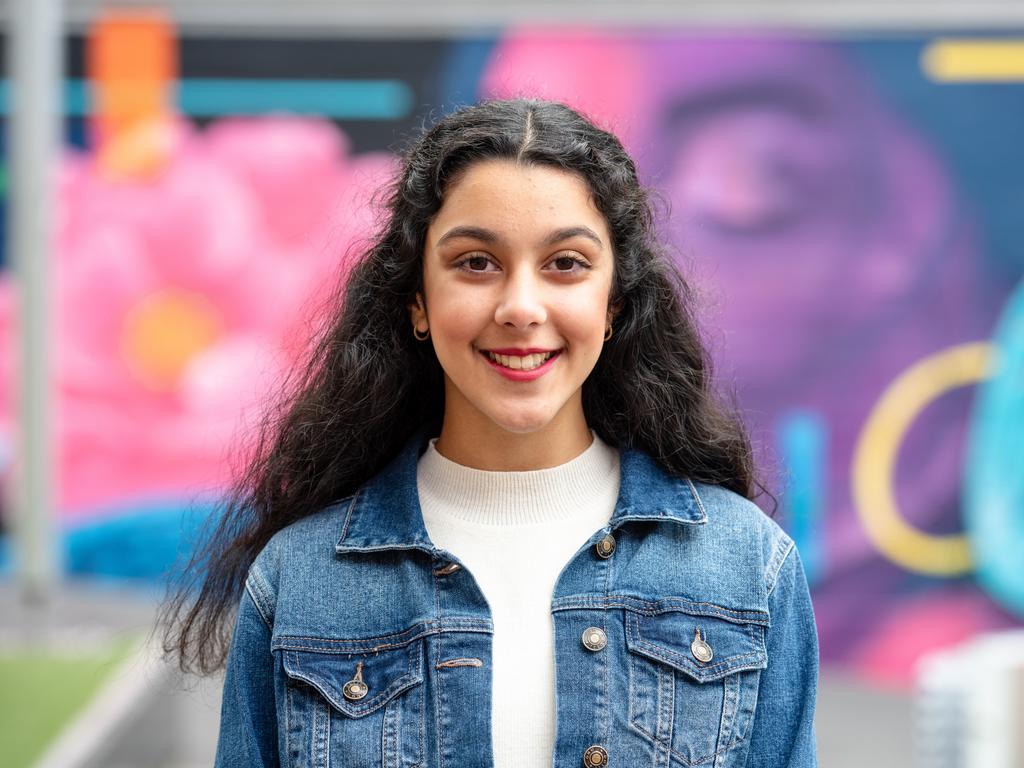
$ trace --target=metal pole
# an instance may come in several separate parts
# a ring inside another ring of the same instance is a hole
[[[62,109],[61,91],[63,63],[59,0],[14,0],[9,39],[10,106],[7,123],[8,136],[6,152],[9,166],[8,249],[16,277],[19,351],[17,369],[17,411],[12,500],[16,566],[21,592],[27,602],[46,602],[59,576],[59,552],[53,531],[52,508],[54,480],[51,457],[51,410],[53,378],[50,366],[50,341],[52,334],[48,279],[52,242],[54,198]]]

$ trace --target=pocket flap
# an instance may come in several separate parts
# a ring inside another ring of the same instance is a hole
[[[423,682],[423,641],[421,637],[404,645],[365,653],[337,652],[313,648],[301,649],[292,643],[282,649],[284,670],[290,678],[303,681],[316,689],[338,710],[349,717],[358,718],[371,713],[408,689]],[[366,692],[360,699],[351,699],[345,696],[345,685],[354,679],[361,662],[361,678],[366,687]]]
[[[768,666],[764,642],[764,627],[756,623],[740,623],[705,615],[671,612],[650,616],[626,612],[626,640],[630,651],[679,670],[700,683],[716,680],[738,671],[760,669]],[[698,631],[703,642],[710,651],[710,659],[704,662],[699,659],[701,648],[693,649]]]

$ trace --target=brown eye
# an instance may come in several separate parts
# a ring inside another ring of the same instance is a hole
[[[565,273],[574,273],[583,271],[591,268],[590,264],[581,257],[570,254],[567,254],[554,257],[548,264],[555,271]]]
[[[466,272],[476,272],[480,273],[496,271],[496,267],[489,256],[483,254],[472,254],[462,258],[453,265],[457,269]]]

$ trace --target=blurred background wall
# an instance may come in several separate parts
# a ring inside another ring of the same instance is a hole
[[[920,660],[986,633],[1020,627],[1024,621],[1024,385],[1024,11],[1011,3],[649,3],[449,4],[183,1],[152,4],[66,3],[63,139],[52,268],[57,521],[64,577],[82,584],[134,584],[157,594],[230,476],[232,452],[301,350],[319,306],[373,230],[372,192],[390,176],[396,155],[419,130],[451,110],[481,98],[522,95],[559,98],[622,136],[646,183],[662,193],[661,228],[702,296],[704,324],[721,383],[748,416],[768,485],[780,499],[776,518],[797,540],[811,582],[826,674],[910,702]],[[11,383],[15,301],[10,275],[0,270],[0,458],[8,467],[15,453]],[[11,538],[0,533],[0,581],[12,578]],[[7,115],[5,83],[0,81],[0,117]]]

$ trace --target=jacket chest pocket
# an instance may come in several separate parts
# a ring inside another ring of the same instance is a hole
[[[370,641],[332,641],[304,638],[281,642],[285,695],[284,727],[288,765],[321,768],[411,768],[422,764],[424,752],[424,639],[420,638],[400,645],[375,645]]]
[[[629,718],[631,727],[678,764],[689,766],[713,764],[718,756],[739,746],[749,733],[756,704],[759,675],[766,662],[763,626],[753,623],[737,623],[717,617],[676,613],[647,616],[626,612],[626,637],[629,654]]]

